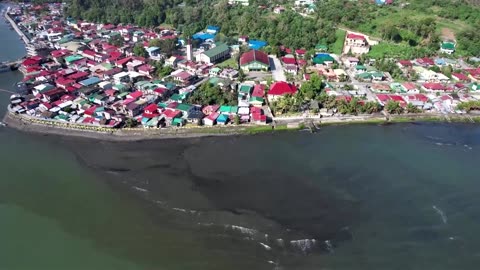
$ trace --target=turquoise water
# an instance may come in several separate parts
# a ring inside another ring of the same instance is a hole
[[[328,127],[315,134],[296,132],[253,136],[116,143],[91,140],[27,134],[0,126],[0,269],[103,269],[382,269],[477,269],[480,262],[480,239],[478,235],[480,219],[479,179],[480,127],[475,125],[430,123],[383,126],[368,125]],[[8,29],[0,20],[0,37],[10,41],[1,43],[0,61],[21,57],[24,52],[16,34]],[[0,73],[0,89],[13,89],[13,84],[21,79],[20,72]],[[0,93],[0,107],[6,106],[10,94]]]

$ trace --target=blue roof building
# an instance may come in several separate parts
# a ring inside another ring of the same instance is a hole
[[[79,82],[79,84],[83,85],[84,86],[91,86],[97,84],[102,81],[97,77],[89,77],[89,78]]]
[[[266,46],[267,44],[267,42],[266,41],[256,40],[249,40],[249,46],[251,49],[258,50],[261,48]]]
[[[213,39],[215,38],[215,34],[206,33],[202,32],[201,32],[194,34],[192,37],[193,39],[197,39],[203,41],[207,40],[208,39]]]
[[[220,28],[219,26],[213,26],[209,25],[208,27],[207,25],[207,33],[215,34],[219,32]]]
[[[229,118],[228,116],[224,114],[220,114],[217,119],[216,118],[217,123],[226,124]]]

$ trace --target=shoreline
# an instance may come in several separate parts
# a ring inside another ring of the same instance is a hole
[[[20,30],[18,26],[15,22],[10,16],[7,12],[5,12],[4,17],[8,20],[10,24],[18,35],[21,37],[24,43],[25,47],[30,43],[30,39]]]
[[[196,126],[177,128],[147,129],[143,128],[132,128],[110,129],[104,128],[105,131],[92,130],[103,128],[100,126],[95,126],[80,128],[70,127],[68,123],[58,122],[58,124],[62,124],[66,127],[59,126],[49,120],[51,124],[41,123],[42,119],[35,119],[39,122],[35,122],[23,115],[7,111],[4,117],[3,121],[8,127],[19,131],[28,133],[45,134],[74,137],[79,137],[109,141],[116,141],[121,142],[151,140],[191,138],[222,136],[229,136],[252,135],[262,133],[274,133],[284,131],[297,131],[306,129],[306,123],[304,120],[284,121],[277,121],[277,125],[274,127],[270,125],[254,125],[199,127]],[[361,124],[385,124],[404,123],[427,122],[462,123],[480,123],[480,115],[452,115],[430,114],[414,114],[410,115],[392,115],[388,118],[376,116],[354,116],[330,118],[323,118],[307,119],[313,124],[315,128],[312,132],[323,127],[340,125]]]

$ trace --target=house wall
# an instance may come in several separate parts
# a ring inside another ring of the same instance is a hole
[[[255,71],[267,71],[269,70],[269,66],[267,66],[262,63],[260,63],[255,61],[241,67],[244,72]]]

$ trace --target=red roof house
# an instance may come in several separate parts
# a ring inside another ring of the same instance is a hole
[[[240,65],[243,70],[249,72],[247,71],[254,70],[268,70],[270,66],[270,64],[269,59],[267,54],[261,51],[253,50],[251,50],[241,55],[240,60]]]
[[[263,98],[265,93],[265,85],[261,84],[256,84],[253,89],[252,96],[255,97],[259,97]]]
[[[470,81],[470,78],[467,76],[461,73],[452,73],[452,78],[457,81],[468,82]]]
[[[423,90],[428,91],[446,91],[447,89],[443,84],[437,83],[424,83],[422,86]]]
[[[413,65],[411,61],[407,60],[400,60],[398,63],[400,67],[412,67]]]
[[[153,103],[145,107],[143,115],[145,117],[151,118],[159,115],[158,108],[157,104]]]
[[[290,83],[279,81],[281,82],[276,82],[272,84],[269,91],[268,92],[268,98],[270,99],[274,99],[280,96],[283,96],[288,94],[292,95],[296,93],[297,89],[295,85],[289,84]]]
[[[358,35],[353,33],[349,33],[347,36],[348,39],[361,40],[365,40],[365,36],[361,35]]]

